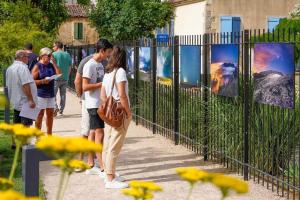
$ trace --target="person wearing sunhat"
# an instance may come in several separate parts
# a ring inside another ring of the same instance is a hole
[[[34,79],[37,86],[38,94],[38,106],[41,110],[39,114],[35,124],[37,128],[41,129],[42,125],[42,121],[44,116],[46,110],[46,120],[47,134],[50,135],[52,134],[53,120],[54,114],[54,110],[56,106],[54,88],[54,79],[49,79],[54,75],[61,74],[61,71],[57,65],[55,60],[52,54],[52,50],[46,47],[40,50],[39,55],[39,61],[34,67],[32,71],[32,75]]]

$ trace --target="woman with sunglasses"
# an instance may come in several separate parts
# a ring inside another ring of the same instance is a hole
[[[46,110],[46,120],[47,134],[52,135],[53,120],[54,114],[54,110],[56,106],[55,100],[54,89],[54,80],[50,80],[46,78],[62,73],[58,67],[55,60],[52,55],[52,50],[48,48],[41,48],[39,55],[39,61],[34,67],[32,71],[32,75],[34,79],[37,86],[38,94],[38,106],[41,110],[39,114],[35,124],[37,128],[41,129],[43,117]]]

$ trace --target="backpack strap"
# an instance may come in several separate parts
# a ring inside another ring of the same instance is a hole
[[[118,70],[117,68],[114,73],[112,84],[110,96],[112,96],[113,90],[115,85],[116,79],[116,74]]]

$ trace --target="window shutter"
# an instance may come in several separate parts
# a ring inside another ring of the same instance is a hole
[[[78,36],[78,23],[74,23],[74,39],[79,39]]]
[[[268,29],[271,33],[273,31],[280,22],[281,20],[281,18],[275,17],[269,17],[268,20]]]
[[[231,43],[232,41],[232,34],[238,35],[234,33],[239,32],[240,32],[241,26],[241,21],[240,17],[227,16],[223,16],[221,17],[220,28],[221,29],[220,31],[222,35],[222,43]]]
[[[78,39],[82,40],[83,38],[83,23],[78,23]]]

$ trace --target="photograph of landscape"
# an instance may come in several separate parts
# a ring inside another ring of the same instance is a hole
[[[210,68],[211,72],[211,89],[213,93],[223,96],[234,97],[238,95],[238,64],[239,56],[238,45],[232,44],[219,44],[217,45],[212,45],[211,50],[211,64]]]
[[[201,53],[200,46],[193,45],[187,46],[189,45],[184,45],[180,47],[180,79],[181,85],[186,85],[197,86],[200,84],[201,64]]]
[[[294,79],[295,68],[294,63],[294,45],[286,43],[273,43],[269,44],[265,43],[266,44],[255,44],[254,49],[254,65],[252,70],[254,81],[254,100],[259,103],[273,105],[282,107],[287,108],[294,108],[294,97],[295,93],[294,88],[295,88]]]

